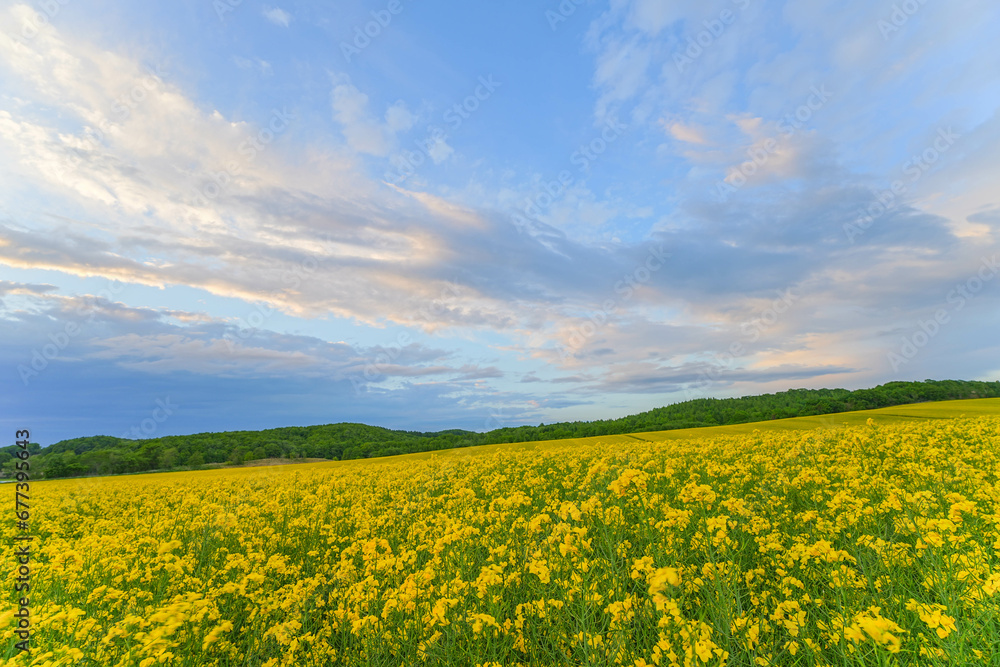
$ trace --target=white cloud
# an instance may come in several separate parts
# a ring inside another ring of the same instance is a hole
[[[388,107],[384,116],[384,121],[380,121],[368,112],[369,97],[353,85],[347,77],[336,78],[331,95],[331,101],[334,119],[341,125],[342,132],[350,147],[360,153],[381,157],[386,157],[394,147],[397,134],[409,131],[418,118],[408,110],[404,102],[398,101]]]
[[[389,106],[385,115],[385,122],[387,131],[393,134],[407,131],[411,129],[418,118],[408,110],[404,102],[399,101]]]
[[[82,41],[50,24],[30,43],[0,38],[0,67],[17,92],[0,99],[0,148],[18,183],[0,182],[0,200],[33,188],[37,206],[20,208],[13,223],[0,225],[0,261],[21,268],[49,268],[76,275],[105,276],[151,285],[181,284],[249,301],[260,301],[301,317],[331,316],[381,326],[390,322],[427,329],[486,329],[525,344],[519,351],[547,349],[551,363],[575,363],[553,356],[554,345],[606,298],[619,299],[615,286],[641,259],[635,246],[612,244],[550,228],[539,238],[518,231],[502,217],[453,203],[460,199],[394,190],[365,176],[356,155],[387,156],[418,118],[400,101],[373,112],[371,99],[344,77],[335,79],[330,98],[334,118],[342,127],[346,146],[332,143],[295,120],[249,159],[241,148],[275,118],[239,121],[197,103],[165,72],[151,76],[135,60]],[[662,234],[675,257],[627,302],[618,300],[615,321],[584,346],[591,362],[676,346],[727,346],[725,335],[690,335],[734,324],[726,308],[765,291],[797,283],[813,274],[846,276],[836,292],[824,295],[832,310],[842,313],[869,279],[866,266],[954,248],[939,219],[901,207],[897,217],[887,216],[865,237],[865,255],[829,251],[846,247],[840,225],[871,198],[865,188],[824,183],[835,167],[809,172],[811,189],[729,207],[687,196],[683,231]],[[712,138],[703,164],[716,168],[717,177],[773,131],[776,116],[739,110],[666,104],[672,91],[645,78],[665,56],[647,43],[613,39],[598,61],[598,95],[609,105],[627,105],[653,88],[659,105],[653,118],[671,118],[670,133],[696,153]],[[600,229],[629,208],[611,194],[598,199],[582,188],[569,190],[550,214],[565,216],[564,229]],[[779,181],[837,153],[810,142],[812,128],[805,128],[759,172]],[[690,329],[665,340],[655,308],[688,308]],[[165,338],[141,349],[182,349],[191,366],[213,351],[208,343]],[[927,288],[899,279],[887,300],[905,297],[916,314]],[[981,208],[997,200],[986,188],[995,165],[986,149],[978,159],[983,168]],[[787,342],[817,327],[814,319],[787,319]],[[996,130],[986,125],[975,144],[996,151]],[[445,142],[429,148],[432,161],[445,161],[453,150]],[[816,113],[816,137],[828,136],[826,117]],[[624,327],[643,334],[630,346],[622,345]],[[116,110],[116,101],[136,93],[142,98]],[[758,71],[749,83],[771,79]],[[778,365],[797,359],[766,358]],[[254,363],[271,364],[269,353]]]
[[[633,4],[627,21],[629,25],[652,35],[656,35],[666,27],[681,19],[690,8],[690,2],[677,1],[673,2],[664,2],[660,0],[636,0]]]
[[[428,153],[435,164],[440,164],[448,159],[454,152],[454,150],[443,137],[434,137],[428,149]]]
[[[280,8],[269,8],[265,7],[263,10],[263,15],[267,20],[276,25],[284,27],[289,27],[292,16]]]
[[[50,286],[0,283],[0,295],[24,295],[16,305],[10,298],[0,301],[0,326],[20,328],[19,339],[52,341],[53,322],[58,322],[56,332],[72,332],[63,336],[57,363],[80,363],[97,360],[123,369],[148,374],[188,373],[203,376],[252,378],[256,377],[347,379],[376,384],[390,378],[443,376],[455,381],[502,377],[503,373],[494,367],[475,364],[455,364],[452,352],[412,342],[393,348],[390,355],[382,348],[327,341],[314,337],[276,333],[263,326],[250,329],[244,323],[215,318],[205,313],[131,306],[87,297],[50,294]],[[30,361],[31,352],[21,350],[19,364]],[[11,349],[0,344],[0,358]]]
[[[664,120],[663,124],[669,133],[676,139],[683,142],[704,145],[710,142],[705,138],[703,129],[693,125],[688,125],[678,122],[671,123]]]
[[[651,46],[637,39],[614,38],[606,43],[598,57],[594,78],[594,83],[602,93],[597,101],[595,114],[599,122],[614,114],[618,106],[630,100],[647,86],[648,72],[653,55]]]

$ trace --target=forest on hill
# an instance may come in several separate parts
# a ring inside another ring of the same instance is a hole
[[[869,389],[796,389],[772,394],[722,399],[705,398],[686,401],[616,419],[501,428],[483,433],[454,429],[436,432],[401,431],[354,423],[278,428],[259,431],[233,431],[135,440],[106,436],[92,436],[65,440],[43,448],[34,443],[30,444],[32,476],[49,478],[134,473],[158,470],[196,469],[215,464],[239,464],[267,458],[317,458],[340,460],[385,456],[479,445],[584,437],[733,424],[870,409],[930,401],[1000,397],[1000,382],[946,380],[925,382],[892,382]],[[0,476],[13,476],[16,446],[0,449]]]

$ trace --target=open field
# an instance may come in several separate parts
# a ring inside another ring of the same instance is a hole
[[[871,411],[691,430],[471,448],[379,459],[32,483],[32,654],[13,656],[14,597],[9,591],[0,665],[516,665],[819,665],[1000,664],[1000,398],[911,405]],[[14,526],[4,524],[4,563],[9,582],[15,577]]]
[[[658,442],[748,434],[756,430],[781,431],[805,431],[865,424],[868,418],[877,418],[880,423],[918,422],[930,419],[987,416],[1000,416],[1000,399],[979,399],[933,402],[895,406],[886,408],[818,416],[799,417],[762,422],[639,433],[628,435],[610,435],[571,439],[479,446],[432,452],[418,453],[384,459],[373,459],[368,463],[397,462],[403,460],[421,460],[433,457],[462,457],[495,452],[501,449],[505,451],[529,451],[571,444],[575,446],[595,446],[629,444],[639,441]]]

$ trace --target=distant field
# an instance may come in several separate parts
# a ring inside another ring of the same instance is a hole
[[[406,459],[419,460],[430,458],[463,457],[495,452],[502,449],[526,451],[571,445],[586,446],[626,444],[638,441],[659,442],[744,434],[751,433],[755,430],[804,431],[865,424],[868,418],[875,418],[881,423],[895,423],[957,417],[1000,416],[1000,398],[962,400],[920,403],[870,410],[838,413],[830,415],[802,417],[729,425],[639,433],[627,435],[609,435],[579,438],[477,446],[441,451],[417,453],[393,457],[370,459],[363,462],[377,464]],[[357,464],[363,461],[342,462]]]
[[[1000,398],[911,405],[871,411],[679,431],[479,447],[365,460],[32,482],[31,654],[14,655],[15,596],[8,586],[6,611],[0,614],[0,666],[55,665],[131,666],[452,665],[484,667],[515,665],[761,665],[1000,665]],[[8,582],[17,577],[13,521],[3,523],[3,561]]]

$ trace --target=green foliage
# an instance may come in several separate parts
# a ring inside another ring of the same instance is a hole
[[[773,394],[726,399],[696,399],[617,419],[584,422],[571,422],[502,428],[483,433],[452,429],[434,433],[394,430],[353,423],[161,437],[147,440],[130,440],[106,436],[84,437],[61,441],[43,449],[32,442],[32,470],[49,478],[73,476],[119,474],[186,467],[197,468],[209,463],[237,464],[263,458],[293,458],[356,459],[479,445],[633,433],[752,422],[791,417],[829,414],[930,401],[1000,397],[1000,382],[938,381],[927,380],[923,382],[892,382],[870,389],[851,391],[844,389],[796,389]],[[12,454],[16,446],[0,449],[0,474],[10,477],[13,467]]]

